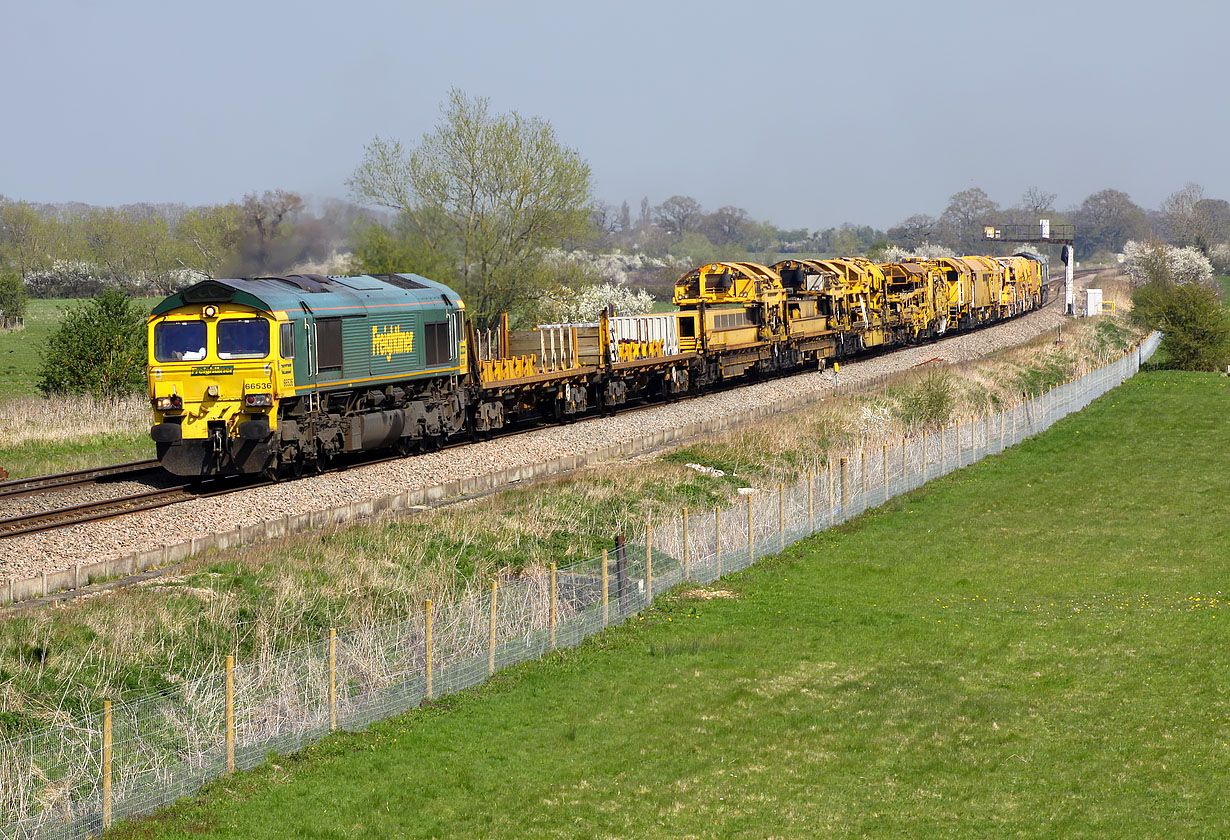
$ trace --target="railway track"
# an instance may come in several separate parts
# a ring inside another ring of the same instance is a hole
[[[237,483],[217,479],[217,486],[195,487],[187,483],[99,501],[93,501],[0,520],[0,540],[7,538],[123,516],[195,499],[221,495],[269,485],[275,482],[263,478],[258,480],[245,479]],[[110,479],[132,479],[143,475],[164,474],[156,459],[98,468],[10,481],[0,483],[0,499],[45,492],[64,488],[98,483]],[[329,468],[324,472],[334,472],[354,466],[377,464],[405,457],[400,455],[387,455],[375,458],[348,459]],[[496,438],[520,434],[552,423],[526,420],[494,433]],[[1047,307],[1062,301],[1064,278],[1051,279]],[[650,409],[663,404],[659,399],[630,404],[620,409],[619,414],[624,415]],[[744,383],[731,383],[705,392],[675,396],[670,402],[683,402]],[[444,449],[455,449],[473,443],[469,438],[458,438],[445,445]],[[595,408],[569,422],[582,422],[600,416]],[[1075,272],[1075,278],[1090,273],[1096,269],[1086,269]]]
[[[150,490],[103,500],[94,501],[0,519],[0,540],[21,535],[35,533],[78,524],[113,518],[195,499],[235,492],[269,483],[265,481],[245,481],[241,487],[233,484],[223,487],[195,488],[188,484]]]
[[[156,459],[149,459],[102,467],[85,469],[12,480],[0,482],[0,500],[99,483],[110,480],[129,480],[163,473],[162,467]]]

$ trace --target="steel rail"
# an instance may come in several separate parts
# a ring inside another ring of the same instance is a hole
[[[135,478],[145,474],[163,473],[162,467],[156,459],[148,459],[101,467],[84,469],[11,480],[0,482],[0,499],[12,498],[66,488],[90,485],[108,479]]]

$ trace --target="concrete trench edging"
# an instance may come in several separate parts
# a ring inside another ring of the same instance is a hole
[[[567,474],[591,465],[641,454],[718,433],[754,420],[810,406],[831,396],[860,391],[878,385],[886,377],[874,377],[864,382],[844,383],[840,388],[806,392],[723,416],[664,429],[581,454],[520,465],[427,487],[416,488],[300,514],[290,514],[274,519],[176,543],[22,579],[8,578],[0,584],[0,610],[40,606],[90,592],[112,589],[172,571],[190,557],[211,550],[220,551],[311,531],[420,510],[425,507],[487,494],[517,483]]]

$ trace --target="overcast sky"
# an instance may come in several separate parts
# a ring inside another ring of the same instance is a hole
[[[329,0],[176,2],[0,0],[6,84],[0,106],[0,194],[33,201],[214,203],[238,199],[246,192],[279,187],[317,196],[347,196],[345,181],[373,135],[415,142],[434,125],[449,87],[490,98],[495,109],[543,117],[593,166],[596,196],[616,203],[691,194],[710,210],[731,203],[782,226],[821,228],[847,221],[885,228],[916,212],[939,213],[953,192],[977,185],[1006,206],[1033,184],[1058,194],[1063,208],[1106,186],[1121,189],[1148,208],[1188,181],[1200,182],[1211,197],[1230,198],[1230,112],[1224,39],[1230,28],[1230,6],[1213,2],[956,2],[668,2],[374,2]]]

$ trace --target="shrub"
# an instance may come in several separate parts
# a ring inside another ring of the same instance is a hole
[[[18,319],[25,315],[28,298],[24,285],[18,277],[10,274],[0,275],[0,315],[5,319]]]
[[[919,381],[902,395],[899,412],[900,419],[909,428],[941,428],[947,423],[953,412],[955,401],[953,382],[949,376],[935,371],[930,371],[927,376]]]
[[[139,390],[144,383],[146,358],[145,315],[137,305],[118,291],[108,289],[81,306],[64,310],[60,325],[48,338],[42,349],[42,366],[39,373],[39,388],[45,394],[89,394],[105,398],[116,397]]]
[[[1218,370],[1230,362],[1230,316],[1223,307],[1216,291],[1202,285],[1172,285],[1161,282],[1155,282],[1137,289],[1133,296],[1132,322],[1146,329],[1159,329],[1163,331],[1162,347],[1171,367],[1183,370],[1206,371]]]

